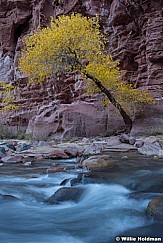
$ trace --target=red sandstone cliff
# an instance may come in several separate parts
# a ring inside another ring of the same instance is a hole
[[[113,107],[103,108],[99,101],[98,97],[88,97],[84,95],[84,88],[79,77],[65,77],[64,85],[59,85],[59,80],[54,84],[49,81],[44,85],[33,84],[26,86],[26,79],[21,76],[17,69],[18,59],[22,45],[21,41],[24,36],[36,29],[38,25],[45,26],[49,23],[49,17],[74,12],[80,12],[85,15],[94,16],[98,13],[101,17],[101,25],[104,32],[109,34],[107,45],[114,57],[120,60],[121,67],[126,70],[124,79],[135,84],[138,88],[150,90],[156,99],[158,104],[153,107],[147,107],[142,115],[137,112],[133,114],[134,124],[133,131],[139,129],[139,124],[141,124],[141,128],[151,129],[151,127],[163,127],[163,44],[162,40],[163,36],[163,2],[158,0],[100,0],[52,0],[0,0],[0,81],[4,80],[10,82],[16,82],[16,90],[17,102],[21,107],[19,111],[12,112],[8,118],[8,123],[12,125],[24,127],[30,133],[34,133],[36,137],[43,137],[53,133],[56,136],[88,136],[97,135],[107,130],[113,129],[122,126],[123,122],[115,111]],[[5,120],[2,113],[1,120]]]

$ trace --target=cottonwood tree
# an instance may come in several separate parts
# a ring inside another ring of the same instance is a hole
[[[73,14],[69,16],[62,15],[56,19],[52,19],[50,26],[41,30],[40,28],[31,35],[24,39],[24,49],[21,56],[19,64],[20,70],[22,72],[29,77],[30,82],[42,82],[48,77],[54,77],[67,73],[72,74],[70,73],[82,74],[84,80],[88,85],[87,86],[92,93],[99,91],[105,94],[109,102],[111,102],[118,110],[123,118],[125,125],[125,132],[129,133],[132,127],[132,121],[127,111],[125,104],[132,105],[136,103],[152,103],[152,98],[147,92],[143,92],[135,89],[130,85],[124,83],[121,79],[121,72],[118,66],[118,62],[113,60],[111,55],[105,50],[105,38],[101,32],[98,17],[94,18],[83,17],[81,14]]]

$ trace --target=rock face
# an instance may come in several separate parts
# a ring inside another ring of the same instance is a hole
[[[126,82],[133,83],[138,89],[146,89],[150,91],[156,99],[156,105],[151,107],[146,107],[144,113],[136,112],[133,115],[134,124],[133,133],[143,129],[150,130],[151,126],[156,127],[163,126],[163,97],[163,45],[162,41],[163,33],[162,27],[163,23],[163,2],[152,0],[147,1],[139,0],[132,1],[128,0],[103,0],[99,1],[95,0],[73,0],[69,1],[63,0],[56,0],[52,1],[48,0],[0,0],[0,82],[3,80],[16,84],[16,92],[17,102],[21,107],[20,111],[11,112],[6,119],[6,114],[1,115],[1,120],[16,128],[27,130],[28,133],[33,133],[35,137],[45,137],[53,134],[57,137],[88,136],[97,135],[106,131],[123,127],[123,121],[112,106],[107,109],[102,107],[98,97],[91,97],[84,94],[85,89],[79,76],[69,77],[65,77],[61,86],[59,79],[54,82],[48,81],[44,84],[31,84],[26,86],[27,82],[26,78],[20,74],[17,67],[21,49],[23,37],[28,34],[37,29],[39,25],[42,27],[47,26],[50,20],[50,15],[55,17],[61,14],[68,14],[72,12],[78,12],[90,16],[100,15],[102,28],[105,33],[109,34],[107,46],[114,57],[120,60],[120,66],[126,70],[123,77]]]

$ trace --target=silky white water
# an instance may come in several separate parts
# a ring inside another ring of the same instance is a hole
[[[161,161],[151,161],[151,159],[143,159],[135,165],[136,158],[133,156],[126,161],[120,161],[117,155],[116,159],[119,164],[119,169],[108,173],[101,172],[102,179],[90,181],[86,181],[87,184],[81,184],[77,187],[84,187],[85,191],[78,203],[69,201],[58,205],[46,205],[45,200],[61,187],[60,184],[64,179],[77,177],[76,172],[70,173],[56,173],[52,176],[49,176],[45,173],[35,172],[33,177],[32,168],[23,173],[17,173],[21,168],[15,169],[13,173],[9,168],[5,174],[5,168],[0,175],[0,195],[12,195],[20,200],[0,198],[0,243],[95,243],[110,243],[115,242],[115,237],[128,234],[138,234],[142,235],[147,234],[162,236],[161,229],[163,225],[161,222],[154,222],[146,217],[145,211],[149,201],[155,195],[163,195],[159,185],[162,181],[161,177],[163,173]]]

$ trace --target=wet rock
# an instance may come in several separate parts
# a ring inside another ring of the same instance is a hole
[[[147,208],[146,212],[148,216],[151,216],[155,218],[156,219],[163,220],[163,196],[158,196],[160,197],[157,197],[151,200],[148,205]]]
[[[65,159],[69,158],[69,157],[66,153],[61,150],[57,149],[54,150],[44,157],[50,159],[54,159],[58,158],[61,159]]]
[[[23,156],[19,155],[14,155],[16,156],[7,156],[1,159],[2,162],[6,164],[12,164],[19,163],[23,162]]]
[[[23,144],[19,144],[16,150],[17,152],[21,152],[27,150],[31,148],[31,144],[21,143]]]
[[[7,147],[12,150],[15,151],[16,151],[16,147],[12,144],[11,143],[7,143],[6,146]]]
[[[52,204],[58,204],[66,201],[70,201],[79,202],[79,201],[81,198],[84,192],[84,188],[76,187],[65,187],[58,189],[51,197],[46,200],[46,203],[54,205]]]
[[[82,180],[82,184],[102,183],[106,183],[107,178],[104,178],[106,177],[104,176],[109,177],[108,175],[106,176],[107,173],[100,172],[96,170],[97,171],[93,171],[92,173],[92,171],[84,173],[83,176]],[[106,172],[106,168],[105,171]]]
[[[0,153],[4,155],[6,155],[6,151],[4,147],[0,147]]]
[[[72,187],[73,186],[78,185],[78,184],[82,184],[82,182],[83,174],[79,174],[76,178],[71,179],[70,183]]]
[[[97,155],[95,156],[91,156],[91,157],[87,159],[82,162],[82,167],[85,168],[85,167],[89,169],[89,170],[96,169],[108,168],[112,168],[116,166],[116,165],[111,159],[109,156],[105,155],[97,156]]]
[[[60,186],[63,186],[67,184],[70,180],[70,178],[66,178],[68,179],[64,179],[60,184]]]

